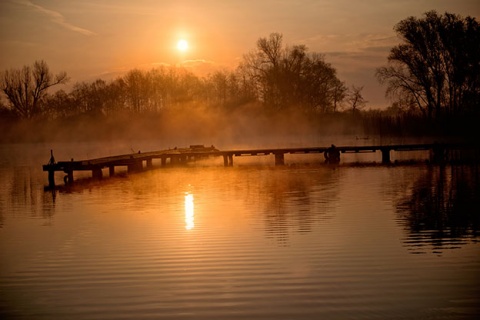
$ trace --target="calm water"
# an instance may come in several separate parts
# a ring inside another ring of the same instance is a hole
[[[333,168],[300,159],[286,159],[287,167],[275,168],[271,159],[251,158],[235,161],[234,168],[224,168],[220,159],[185,168],[168,168],[128,175],[124,174],[98,182],[81,178],[76,187],[44,192],[48,177],[40,168],[49,158],[50,145],[5,145],[0,147],[0,316],[4,319],[473,319],[479,315],[480,279],[480,175],[478,169],[467,167],[429,167],[423,164],[386,167],[378,165],[359,166],[346,164]],[[101,149],[94,145],[56,145],[57,159],[83,158],[107,155],[126,149],[126,145]]]

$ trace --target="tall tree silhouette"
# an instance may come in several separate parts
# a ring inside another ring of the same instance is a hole
[[[286,108],[299,106],[304,109],[325,112],[334,110],[336,106],[345,96],[346,89],[343,83],[337,78],[335,69],[329,64],[324,61],[324,56],[317,53],[309,54],[305,45],[297,45],[290,47],[283,45],[283,36],[278,33],[273,33],[267,38],[260,38],[257,42],[256,50],[246,54],[240,67],[254,85],[256,89],[258,98],[267,106],[277,111]]]
[[[478,22],[472,17],[461,18],[457,15],[449,13],[440,16],[434,11],[426,12],[423,19],[411,17],[401,21],[394,28],[403,43],[392,48],[388,59],[389,65],[378,69],[376,75],[380,82],[387,84],[387,95],[394,97],[409,97],[415,101],[417,107],[429,119],[437,118],[443,115],[472,113],[477,112],[480,105],[480,28]]]

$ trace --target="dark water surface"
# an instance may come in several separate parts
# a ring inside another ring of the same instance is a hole
[[[184,168],[167,168],[129,175],[123,174],[100,182],[81,179],[75,187],[44,191],[48,179],[40,166],[48,160],[50,147],[46,145],[9,145],[0,147],[0,318],[7,319],[475,319],[479,315],[480,279],[480,176],[478,168],[463,166],[430,167],[423,164],[395,166],[369,165],[365,166],[341,165],[335,168],[313,163],[291,163],[284,167],[274,167],[273,162],[235,163],[234,168],[224,168],[220,162],[209,161]],[[106,155],[88,146],[79,146],[80,158]],[[71,150],[65,147],[58,158],[66,158]]]

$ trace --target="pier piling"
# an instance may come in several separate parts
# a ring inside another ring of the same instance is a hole
[[[53,168],[52,168],[48,170],[48,177],[49,187],[53,188],[54,186],[55,188],[55,172]]]
[[[281,166],[285,164],[284,159],[284,153],[275,153],[275,165],[277,166]]]
[[[388,148],[383,148],[381,149],[382,157],[382,163],[387,164],[389,164],[391,160],[390,159],[390,149]]]
[[[103,175],[102,170],[101,168],[94,168],[92,171],[92,177],[95,179],[102,179]]]
[[[233,166],[233,154],[225,154],[223,155],[224,161],[224,165],[225,167],[229,166]]]

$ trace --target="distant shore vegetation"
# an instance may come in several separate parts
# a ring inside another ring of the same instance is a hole
[[[135,69],[112,81],[98,80],[91,82],[76,83],[68,93],[63,90],[52,91],[70,80],[65,72],[53,74],[44,60],[36,61],[30,66],[2,71],[0,82],[4,97],[0,105],[0,124],[2,129],[1,142],[141,138],[154,138],[178,135],[210,138],[216,136],[261,135],[268,131],[283,134],[340,134],[475,137],[480,131],[480,28],[475,18],[446,13],[442,15],[430,10],[421,18],[410,17],[401,21],[394,27],[401,43],[391,49],[387,64],[378,68],[376,74],[379,81],[386,86],[386,94],[391,100],[391,106],[384,110],[367,110],[368,101],[364,99],[361,85],[348,87],[337,75],[336,69],[319,53],[311,52],[303,45],[285,46],[282,34],[276,33],[258,39],[255,49],[245,55],[234,71],[217,71],[205,77],[200,77],[182,68],[164,66],[146,71]]]

